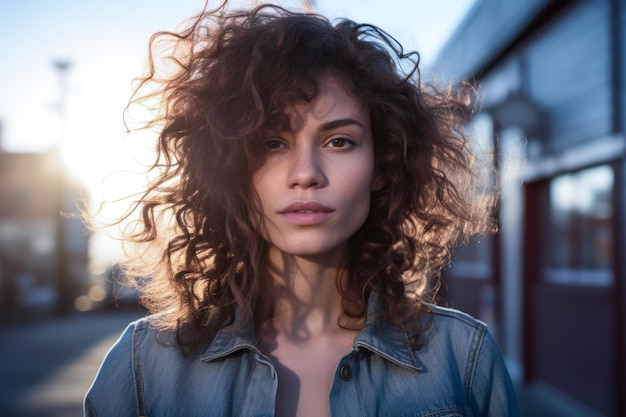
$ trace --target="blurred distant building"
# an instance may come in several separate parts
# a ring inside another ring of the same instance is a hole
[[[542,389],[555,400],[570,404],[589,415],[626,416],[626,87],[626,0],[551,0],[478,0],[441,52],[435,67],[455,80],[477,80],[484,107],[471,125],[482,148],[493,150],[503,192],[499,214],[502,233],[460,251],[446,276],[448,304],[465,310],[488,322],[499,340],[515,378]]]
[[[56,152],[36,153],[10,153],[0,152],[0,310],[24,310],[37,306],[64,312],[72,309],[72,303],[81,290],[86,277],[88,237],[80,220],[61,216],[61,211],[77,214],[77,201],[82,190],[63,175],[63,168]]]

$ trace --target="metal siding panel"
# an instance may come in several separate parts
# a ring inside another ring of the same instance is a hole
[[[440,70],[454,79],[463,79],[472,78],[495,56],[514,40],[529,23],[545,7],[549,4],[551,0],[478,0],[467,16],[444,46],[438,56],[434,67]]]
[[[547,112],[550,125],[551,141],[549,147],[553,152],[558,151],[575,142],[610,133],[611,127],[610,33],[609,28],[609,3],[604,0],[590,0],[579,5],[540,35],[529,46],[525,52],[528,74],[528,92],[531,98]]]
[[[544,60],[542,64],[551,68],[542,68],[538,66],[536,74],[531,74],[529,86],[531,98],[541,106],[554,107],[566,101],[575,100],[583,98],[600,87],[605,89],[604,95],[610,90],[610,63],[608,51],[597,58],[584,60],[576,59],[571,56],[557,57],[552,61]]]

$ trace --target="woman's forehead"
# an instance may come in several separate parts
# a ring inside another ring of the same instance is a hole
[[[345,82],[344,77],[329,73],[323,73],[315,79],[316,94],[295,101],[286,105],[279,111],[274,113],[270,118],[267,129],[284,129],[299,130],[307,120],[318,120],[322,122],[337,119],[354,119],[362,122],[369,120],[369,112],[365,103],[348,88],[350,84]]]

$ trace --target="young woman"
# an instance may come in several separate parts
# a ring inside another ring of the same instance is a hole
[[[144,303],[154,314],[131,324],[108,354],[85,400],[85,416],[514,416],[519,414],[513,387],[496,344],[482,323],[460,312],[433,305],[441,270],[449,263],[452,247],[474,234],[492,232],[492,196],[471,165],[473,159],[461,126],[470,109],[465,96],[437,92],[420,84],[417,54],[405,54],[395,40],[376,27],[344,20],[334,25],[319,15],[292,13],[274,6],[261,6],[251,11],[229,12],[224,6],[202,14],[187,31],[179,34],[161,33],[154,39],[174,38],[170,61],[178,67],[173,75],[161,78],[155,65],[136,93],[144,99],[160,98],[160,111],[148,127],[159,126],[158,159],[152,168],[159,174],[138,203],[140,222],[127,239],[141,249],[130,258],[129,273],[151,278],[143,283]]]

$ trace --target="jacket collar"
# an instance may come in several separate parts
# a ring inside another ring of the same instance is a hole
[[[408,335],[401,327],[390,324],[383,319],[379,313],[380,309],[380,303],[376,295],[372,294],[368,302],[368,318],[364,327],[355,338],[352,350],[357,351],[363,348],[395,364],[422,372],[424,366],[415,353]],[[219,331],[206,351],[200,359],[208,362],[221,359],[238,351],[246,349],[261,355],[258,345],[258,340],[253,327],[248,323],[241,325],[241,314],[237,311],[235,320],[232,324]]]
[[[201,360],[209,362],[223,358],[243,349],[251,350],[256,353],[260,353],[258,347],[258,343],[253,326],[248,323],[242,323],[241,313],[237,310],[234,322],[230,325],[222,329],[218,332],[205,353],[201,356]]]
[[[355,339],[353,346],[354,351],[364,348],[398,365],[406,367],[420,372],[425,368],[415,353],[410,338],[404,329],[399,326],[390,324],[381,317],[380,312],[380,302],[377,294],[372,294],[369,299],[368,304],[368,318],[364,327]]]

